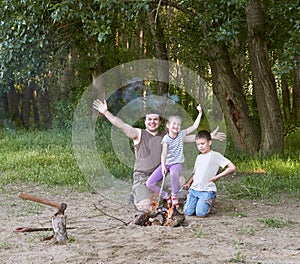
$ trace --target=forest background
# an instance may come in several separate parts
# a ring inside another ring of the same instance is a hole
[[[45,138],[52,130],[57,137],[52,143],[56,140],[62,144],[60,135],[64,135],[72,128],[73,114],[77,104],[84,91],[101,74],[121,64],[136,60],[147,59],[157,59],[171,61],[186,66],[201,76],[208,85],[207,90],[195,88],[199,95],[199,99],[204,100],[213,92],[217,99],[225,118],[228,131],[227,152],[236,153],[246,162],[250,154],[254,161],[265,162],[266,168],[271,168],[274,163],[273,158],[279,155],[287,175],[295,180],[292,189],[299,193],[299,140],[294,138],[300,123],[300,9],[298,1],[251,0],[171,1],[102,1],[98,0],[88,1],[71,0],[61,1],[1,0],[0,37],[0,114],[3,142],[10,141],[17,138],[15,132],[19,131],[18,137],[28,143],[29,132]],[[112,97],[108,98],[109,107],[116,115],[120,109],[131,101],[145,95],[166,96],[182,106],[186,111],[195,116],[195,101],[182,89],[178,89],[165,83],[139,81],[118,90]],[[130,176],[130,169],[119,166],[109,144],[102,146],[103,158],[116,174]],[[248,162],[245,166],[257,170]],[[293,138],[288,145],[289,136]],[[110,124],[105,124],[108,131]],[[17,139],[16,144],[22,145]],[[238,167],[243,170],[243,164]]]

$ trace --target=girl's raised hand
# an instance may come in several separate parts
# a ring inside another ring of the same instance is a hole
[[[197,106],[197,109],[200,114],[201,112],[202,114],[202,108],[200,104]]]

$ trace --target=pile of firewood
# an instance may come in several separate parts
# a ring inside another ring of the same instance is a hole
[[[163,226],[169,226],[174,227],[182,225],[184,222],[185,218],[184,214],[180,213],[176,208],[177,207],[169,208],[162,206],[158,206],[157,209],[144,212],[140,215],[135,218],[132,222],[134,224],[142,226],[150,226],[154,225]]]

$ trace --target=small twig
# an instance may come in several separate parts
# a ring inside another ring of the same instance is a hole
[[[156,27],[157,22],[157,19],[159,10],[162,0],[160,0],[158,4],[157,9],[155,16],[155,23],[154,21]]]
[[[118,218],[108,214],[96,206],[96,204],[94,204],[95,208],[101,212],[103,214],[109,217],[119,221],[123,223],[125,225],[127,225],[131,222],[126,222],[121,219]]]

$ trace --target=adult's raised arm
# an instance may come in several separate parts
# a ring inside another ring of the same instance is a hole
[[[219,127],[218,127],[212,132],[211,133],[211,138],[214,139],[221,141],[224,141],[226,138],[226,134],[223,132],[219,132],[218,129],[219,131]]]
[[[211,133],[211,138],[214,139],[221,141],[224,141],[226,138],[226,134],[223,132],[219,132],[219,127],[218,127],[212,132]],[[184,142],[186,143],[190,143],[195,142],[195,134],[191,134],[193,135],[188,135],[184,138]]]
[[[109,120],[111,124],[118,128],[128,137],[134,141],[135,141],[139,138],[140,132],[139,134],[138,128],[135,128],[130,125],[126,123],[121,119],[111,113],[108,109],[107,104],[105,100],[102,102],[101,100],[97,99],[93,102],[93,108],[103,115]]]

